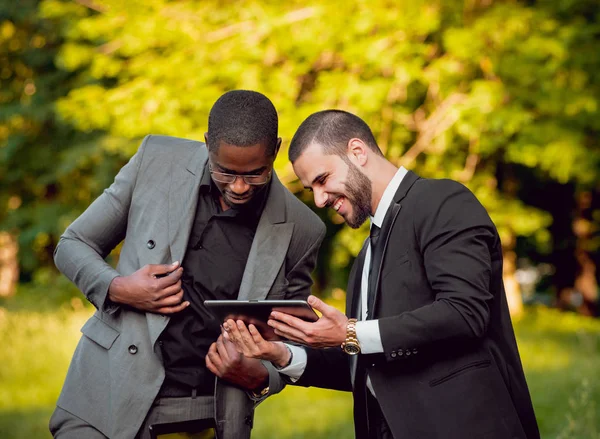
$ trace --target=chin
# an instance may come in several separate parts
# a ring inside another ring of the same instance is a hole
[[[358,229],[359,228],[364,224],[368,217],[368,215],[361,217],[360,217],[356,215],[349,215],[348,217],[344,216],[344,220],[345,220],[347,225],[352,228],[354,229]]]
[[[246,205],[251,200],[242,200],[244,201],[230,199],[226,199],[226,204],[227,204],[231,207],[238,207]]]
[[[352,222],[346,221],[347,225],[353,229],[357,229],[361,227],[364,222],[362,223]]]
[[[251,201],[253,197],[251,196],[246,197],[240,200],[241,199],[236,199],[229,196],[225,196],[224,199],[226,204],[227,204],[231,207],[238,207],[246,205]]]

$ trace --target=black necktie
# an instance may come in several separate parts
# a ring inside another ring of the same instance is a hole
[[[371,225],[370,233],[370,237],[371,251],[376,246],[379,235],[381,228],[374,224]]]
[[[377,243],[379,237],[380,229],[377,225],[373,224],[371,226],[369,239],[370,239],[370,247],[371,254],[369,272],[369,280],[368,285],[371,286],[371,280],[373,264],[373,259],[374,253]],[[367,293],[367,309],[372,312],[373,308],[373,304],[375,295],[375,291],[372,291],[372,288],[369,287]],[[371,316],[367,315],[368,320]]]

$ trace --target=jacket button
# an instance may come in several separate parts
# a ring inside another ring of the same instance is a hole
[[[411,352],[408,348],[405,353],[406,356],[410,356],[411,354]]]
[[[403,350],[401,349],[398,350],[398,355],[401,356],[404,354]]]
[[[418,351],[415,347],[412,351],[413,354],[417,354],[418,352]]]
[[[147,243],[147,248],[149,249],[153,249],[155,246],[155,242],[153,240],[149,240]]]
[[[137,353],[138,351],[138,349],[136,345],[130,345],[128,349],[129,353],[133,355]]]
[[[397,356],[397,353],[394,351],[391,352],[391,357],[394,358]]]

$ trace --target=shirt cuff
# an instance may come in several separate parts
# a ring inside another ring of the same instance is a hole
[[[307,364],[307,356],[306,352],[303,348],[298,346],[285,343],[286,347],[291,350],[292,356],[292,360],[290,364],[282,369],[278,369],[278,372],[286,375],[290,378],[292,382],[298,381],[304,372]]]
[[[378,320],[366,320],[356,322],[356,335],[360,345],[361,353],[366,354],[381,353],[384,351],[381,339]]]

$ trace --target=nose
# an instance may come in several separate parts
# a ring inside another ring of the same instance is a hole
[[[313,189],[314,195],[315,205],[320,208],[325,207],[327,204],[328,199],[328,195],[324,190],[316,188]]]
[[[236,194],[242,195],[249,191],[250,185],[247,184],[242,177],[238,176],[234,182],[229,185],[232,192]]]

